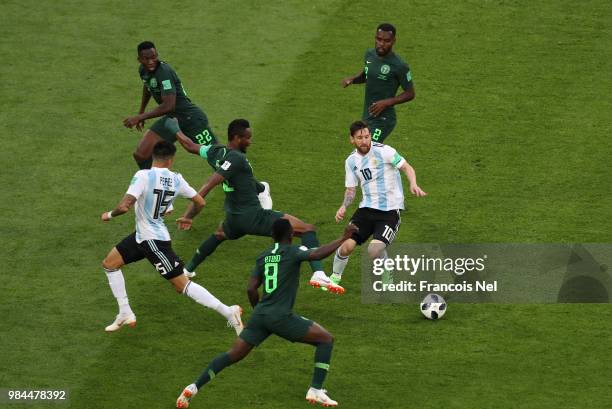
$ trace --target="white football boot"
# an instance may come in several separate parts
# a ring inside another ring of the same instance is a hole
[[[337,294],[343,294],[346,290],[341,286],[331,281],[329,277],[322,271],[319,270],[314,272],[308,284],[316,288],[326,289],[330,292]]]
[[[241,307],[237,305],[232,305],[234,306],[228,307],[233,310],[232,311],[232,315],[230,319],[228,320],[227,324],[229,327],[233,327],[235,330],[237,335],[241,335],[240,334],[244,328],[241,318],[243,311]]]
[[[309,403],[314,404],[319,404],[326,407],[333,407],[338,406],[338,402],[333,400],[327,396],[325,389],[317,389],[310,387],[306,395],[306,399]]]
[[[176,404],[176,408],[181,409],[188,408],[190,401],[195,394],[197,394],[198,390],[195,384],[191,384],[186,386],[181,394],[178,398]]]
[[[266,182],[259,182],[263,184],[265,188],[264,191],[258,194],[258,198],[263,209],[272,209],[273,205],[273,202],[271,197],[270,188],[269,184]]]
[[[132,313],[133,314],[124,315],[120,314],[116,316],[115,320],[109,325],[105,329],[106,332],[114,332],[120,329],[121,327],[126,325],[130,327],[136,327],[136,316]]]
[[[183,273],[186,277],[191,278],[195,277],[196,276],[196,272],[195,271],[193,272],[188,271],[186,268],[183,268]]]

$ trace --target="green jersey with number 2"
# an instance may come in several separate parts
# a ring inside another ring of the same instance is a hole
[[[400,85],[404,91],[412,86],[412,75],[409,66],[398,56],[392,52],[383,57],[378,56],[374,48],[366,51],[364,58],[364,72],[366,75],[365,98],[362,119],[367,120],[373,118],[369,112],[369,107],[375,102],[395,96]],[[378,115],[384,117],[394,120],[396,117],[395,108],[392,106],[387,108]]]

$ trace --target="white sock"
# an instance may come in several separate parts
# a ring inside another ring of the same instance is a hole
[[[134,314],[133,313],[130,307],[125,286],[125,281],[121,269],[115,270],[109,270],[105,269],[106,274],[108,278],[109,284],[113,294],[117,300],[119,308],[119,314],[124,315]]]
[[[333,273],[337,278],[341,277],[347,264],[348,264],[349,256],[341,256],[339,253],[340,249],[338,249],[335,254],[333,262]]]
[[[231,317],[231,308],[224,304],[206,289],[200,285],[192,281],[189,281],[184,290],[183,289],[183,293],[198,303],[206,307],[214,310],[218,312],[223,316],[228,319]]]

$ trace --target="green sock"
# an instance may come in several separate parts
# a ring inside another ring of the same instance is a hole
[[[150,169],[152,165],[152,158],[151,158],[138,162],[137,160],[137,164],[139,168],[139,169],[143,170],[144,169]]]
[[[315,231],[309,231],[304,233],[303,233],[301,237],[301,241],[303,245],[309,248],[314,248],[319,247],[319,242]],[[319,260],[309,261],[309,263],[313,271],[323,271],[323,263]]]
[[[213,360],[202,373],[194,383],[197,386],[198,390],[205,384],[212,380],[221,371],[228,366],[232,364],[228,353],[224,352],[216,356]]]
[[[223,240],[218,240],[214,234],[213,234],[200,245],[192,258],[185,267],[188,271],[193,272],[197,266],[203,262],[209,255],[213,253],[218,246]]]
[[[315,367],[311,384],[311,387],[318,389],[322,389],[323,384],[326,377],[329,369],[332,351],[333,347],[333,343],[321,343],[317,345],[315,353]]]

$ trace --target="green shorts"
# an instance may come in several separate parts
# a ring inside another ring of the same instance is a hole
[[[166,115],[160,118],[152,124],[149,129],[156,133],[163,139],[172,143],[176,142],[176,135],[166,128],[165,124],[166,118],[173,117],[177,118],[180,129],[183,133],[196,143],[203,145],[209,145],[217,143],[217,140],[208,122],[206,115],[202,112],[198,113],[195,113],[189,116],[175,115],[170,116]]]
[[[285,214],[274,210],[263,209],[259,209],[252,212],[241,214],[236,214],[226,213],[226,218],[221,225],[227,239],[234,240],[246,235],[271,236],[272,227],[273,223]]]
[[[282,314],[266,314],[254,313],[246,324],[246,326],[239,336],[243,340],[251,345],[258,346],[271,334],[275,334],[289,341],[294,342],[299,341],[304,338],[313,323],[313,321],[292,313]]]
[[[394,118],[382,117],[374,117],[366,120],[369,129],[372,137],[372,141],[381,143],[390,135],[396,124],[396,120]]]

